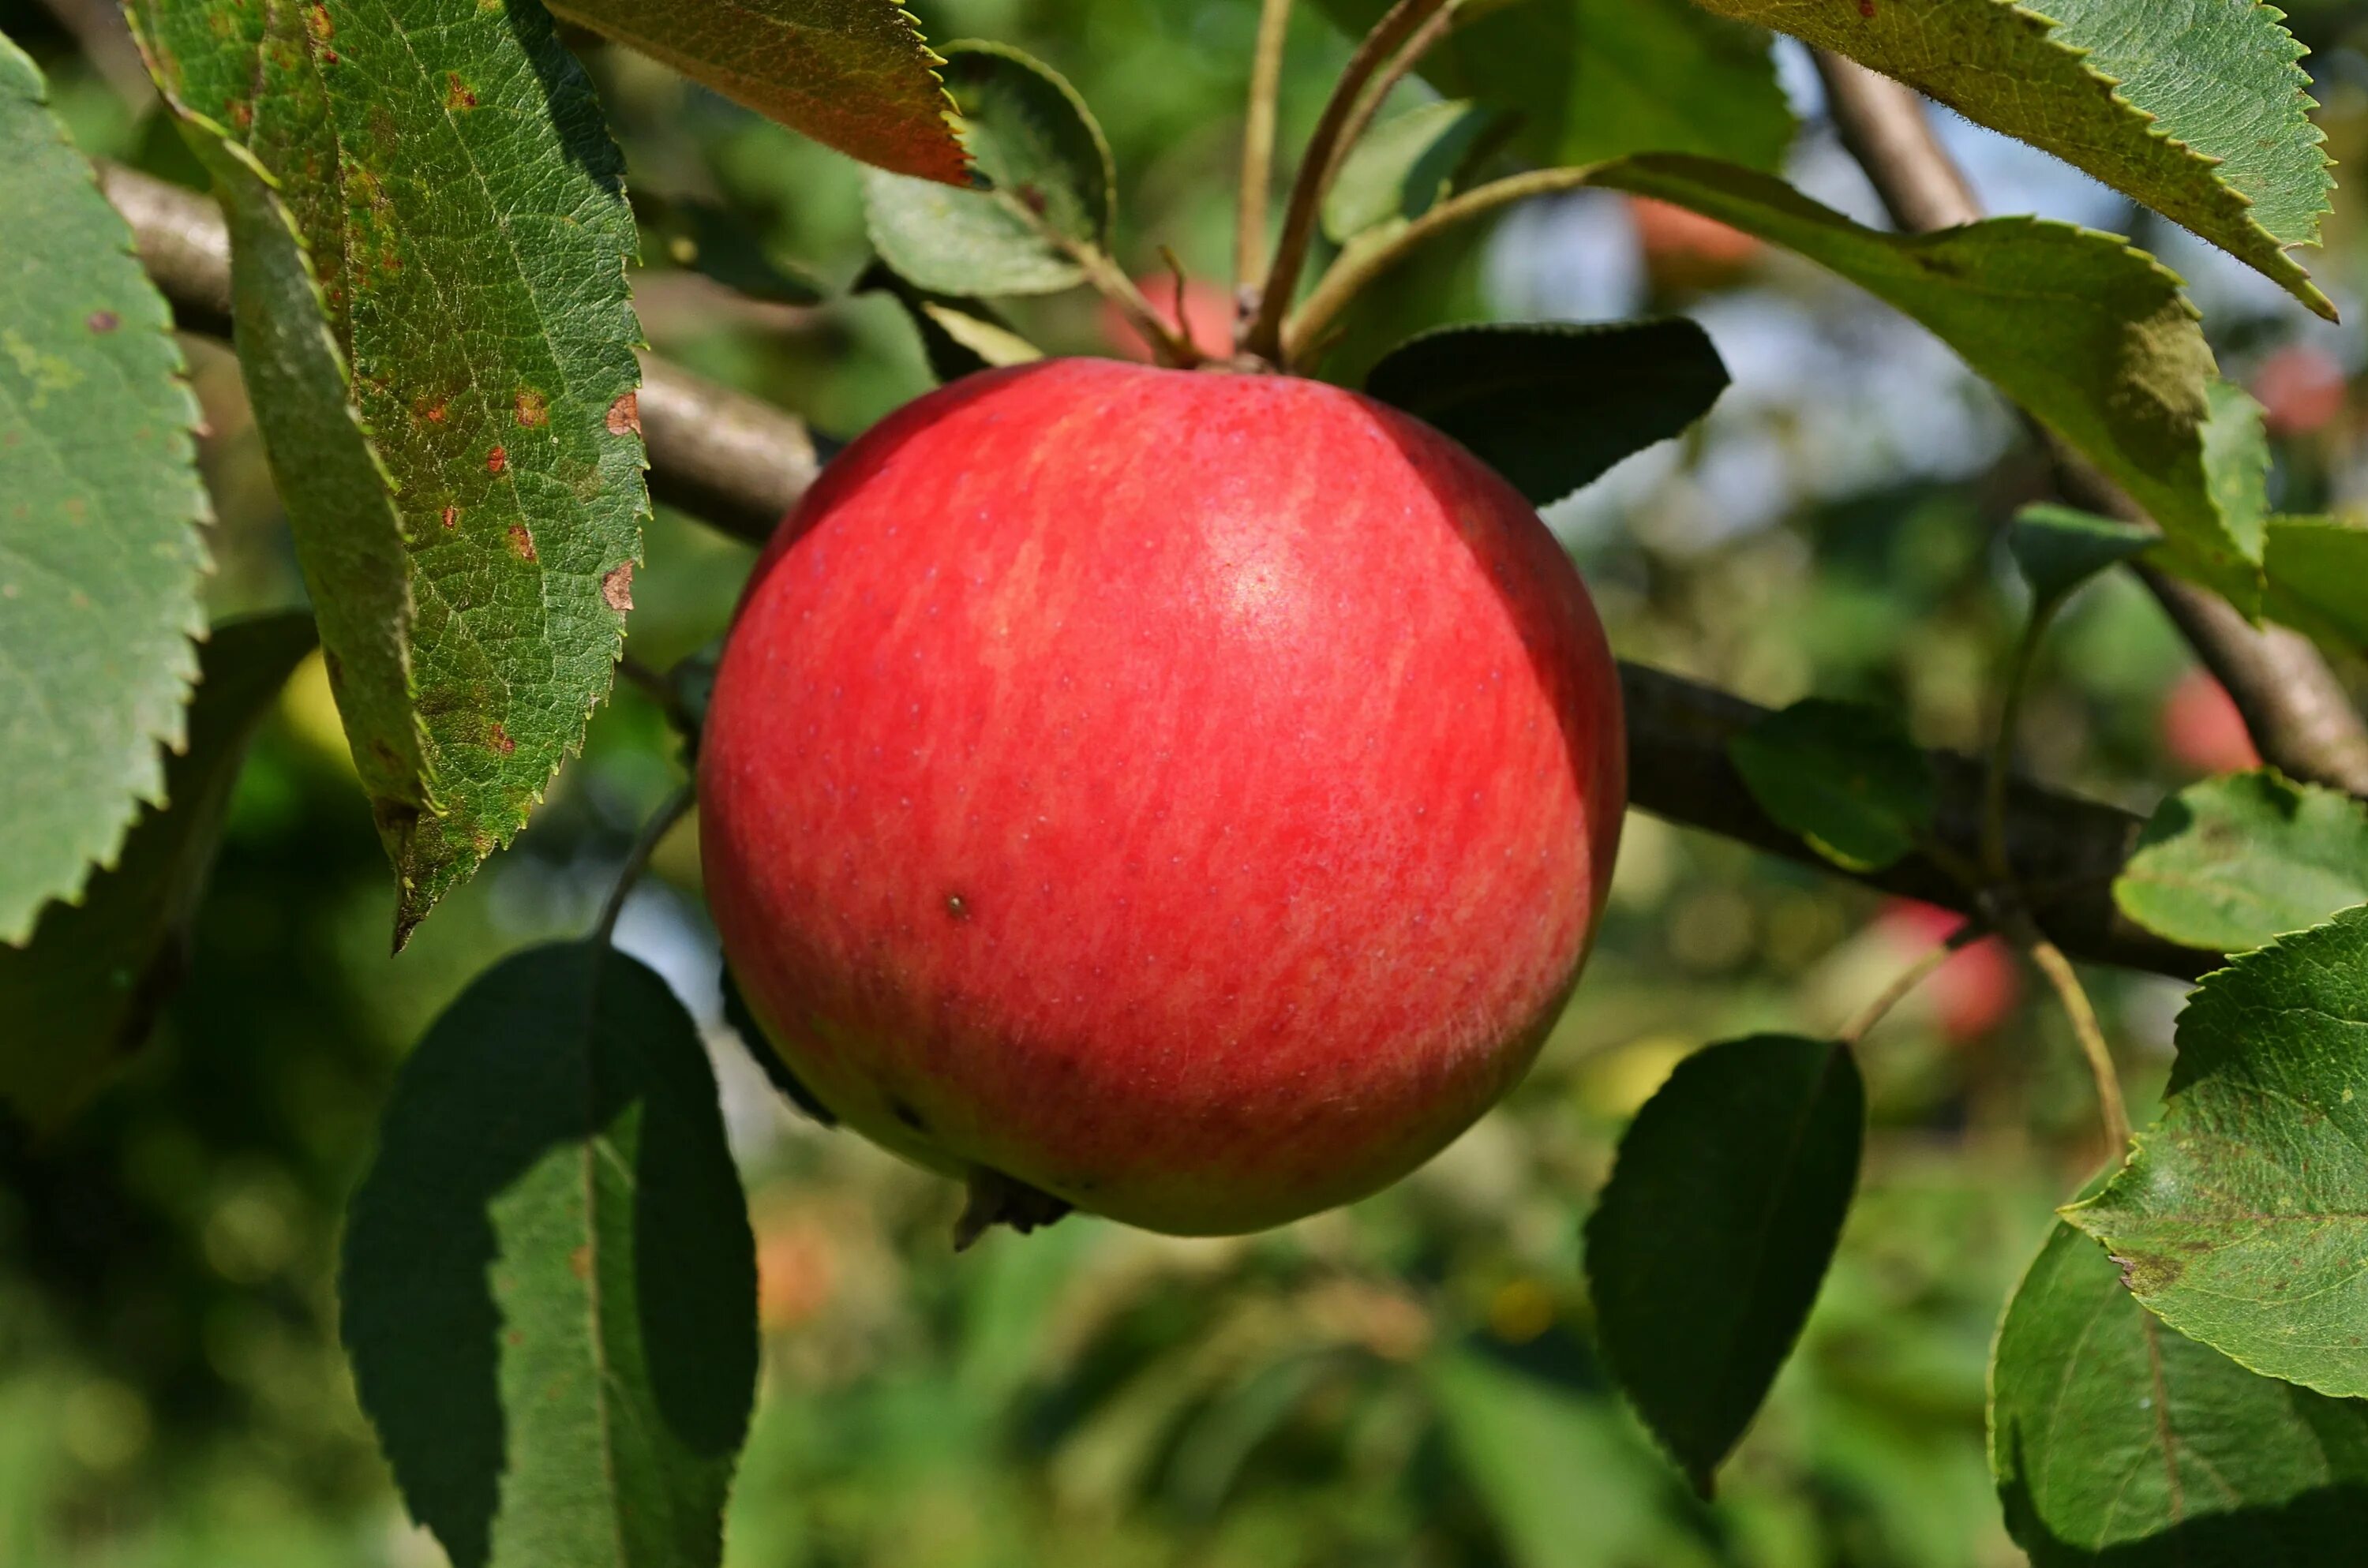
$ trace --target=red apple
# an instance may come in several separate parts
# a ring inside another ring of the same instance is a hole
[[[1648,272],[1656,286],[1666,291],[1689,291],[1711,289],[1735,280],[1757,260],[1764,248],[1760,241],[1714,219],[1651,197],[1629,196],[1629,210]]]
[[[1923,984],[1922,991],[1943,1034],[1952,1042],[1963,1043],[1985,1037],[2010,1017],[2022,994],[2020,973],[2009,947],[1998,937],[1989,935],[1952,954]],[[1879,918],[1878,927],[1895,947],[1902,965],[1908,963],[1946,939],[1964,923],[1964,915],[1935,905],[1905,899],[1890,902]]]
[[[1176,1233],[1236,1233],[1364,1196],[1417,1166],[1519,1079],[1577,975],[1611,874],[1625,792],[1617,676],[1588,596],[1566,556],[1523,498],[1457,444],[1404,414],[1308,380],[1067,359],[965,377],[894,414],[833,461],[759,563],[721,662],[699,768],[706,892],[746,999],[794,1074],[845,1122],[914,1161],[972,1181]]]
[[[2255,374],[2250,390],[2263,406],[2265,426],[2273,436],[2289,437],[2309,434],[2333,422],[2344,411],[2349,385],[2341,364],[2325,349],[2311,344],[2296,343],[2283,346],[2267,357]]]
[[[2207,774],[2258,768],[2262,765],[2241,712],[2217,679],[2199,665],[2185,672],[2165,696],[2159,716],[2160,736],[2165,750],[2174,760],[2190,768]]]

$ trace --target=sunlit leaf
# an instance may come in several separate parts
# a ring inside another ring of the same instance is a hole
[[[1475,155],[1494,142],[1493,130],[1503,122],[1497,112],[1466,102],[1449,100],[1421,105],[1376,123],[1343,159],[1324,200],[1322,222],[1325,233],[1339,242],[1390,220],[1417,218],[1453,187]]]
[[[591,86],[532,0],[452,15],[429,0],[278,0],[239,8],[199,0],[135,0],[134,11],[160,74],[222,176],[222,158],[245,153],[273,180],[319,277],[321,306],[303,309],[291,259],[256,254],[268,229],[256,191],[231,180],[232,210],[245,234],[243,317],[283,349],[310,334],[321,308],[349,370],[354,411],[392,484],[408,581],[396,581],[346,416],[326,406],[320,367],[279,381],[249,367],[268,449],[297,526],[342,708],[399,880],[398,941],[440,896],[518,831],[609,684],[647,502],[634,403],[638,333],[623,274],[637,240]],[[371,526],[344,525],[333,496],[347,496]],[[416,766],[402,750],[407,722],[422,730]],[[337,487],[308,471],[316,461],[337,466]]]
[[[2071,1222],[2107,1244],[2133,1292],[2173,1327],[2260,1372],[2343,1397],[2368,1393],[2368,909],[2356,909],[2235,960],[2203,983],[2178,1022],[2178,1055],[2159,1121],[2139,1136],[2128,1164],[2099,1197],[2065,1211]]]
[[[1786,32],[1909,83],[1974,120],[2044,149],[2179,222],[2270,277],[2324,315],[2333,311],[2285,247],[2316,243],[2332,184],[2299,59],[2304,51],[2281,25],[2282,11],[2246,0],[2050,0],[2035,7],[1995,0],[1699,0],[1712,10]]]
[[[2347,1560],[2368,1528],[2368,1406],[2260,1376],[2169,1328],[2130,1298],[2103,1248],[2068,1225],[2056,1225],[2011,1301],[1994,1347],[1989,1449],[2009,1529],[2038,1568],[2305,1568]]]
[[[2340,790],[2294,782],[2266,769],[2203,780],[2168,799],[2156,812],[2112,888],[2116,903],[2133,921],[2173,941],[2205,950],[2242,951],[2318,924],[2339,910],[2368,902],[2368,804]]]
[[[1114,204],[1114,173],[1108,143],[1076,89],[1048,66],[1019,51],[996,44],[964,42],[947,46],[946,86],[963,111],[968,143],[989,189],[962,189],[877,170],[866,178],[866,208],[871,236],[882,259],[917,287],[939,294],[998,296],[1059,291],[1084,280],[1075,246],[1107,247]]]
[[[184,701],[198,662],[190,639],[204,628],[197,590],[207,562],[198,529],[207,512],[190,432],[198,418],[165,302],[131,256],[130,232],[47,107],[47,88],[34,64],[3,36],[0,42],[0,943],[26,940],[47,900],[77,897],[94,864],[111,863],[142,802],[163,799],[162,748],[182,744]]]

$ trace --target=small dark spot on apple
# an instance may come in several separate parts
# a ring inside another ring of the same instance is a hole
[[[928,1130],[925,1120],[916,1108],[900,1097],[892,1096],[887,1103],[891,1114],[897,1121],[912,1131],[926,1134]]]
[[[948,917],[959,923],[967,922],[971,917],[970,907],[964,896],[959,893],[950,893],[946,901]]]

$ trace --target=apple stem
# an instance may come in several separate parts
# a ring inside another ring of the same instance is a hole
[[[629,894],[643,874],[657,846],[689,810],[695,798],[693,787],[687,783],[677,790],[642,828],[632,846],[600,912],[590,939],[602,948],[610,944],[615,926]]]
[[[1319,204],[1338,177],[1343,164],[1369,129],[1389,95],[1460,19],[1463,0],[1449,0],[1426,20],[1361,93],[1342,131],[1317,196]]]
[[[1084,272],[1087,282],[1116,306],[1150,346],[1158,363],[1168,368],[1193,369],[1203,359],[1180,320],[1181,298],[1179,290],[1179,323],[1174,325],[1166,321],[1124,271],[1099,245],[1054,231],[1043,217],[1003,192],[1007,208],[1030,225],[1046,243],[1060,250]]]
[[[1262,0],[1248,88],[1237,206],[1235,266],[1235,297],[1244,301],[1254,299],[1263,284],[1266,244],[1265,226],[1270,191],[1280,85],[1292,0]]]
[[[1287,363],[1283,351],[1283,324],[1312,244],[1326,187],[1345,131],[1353,120],[1364,88],[1407,41],[1452,0],[1398,0],[1359,44],[1337,82],[1305,149],[1292,187],[1273,258],[1256,306],[1236,336],[1239,351],[1278,364]]]

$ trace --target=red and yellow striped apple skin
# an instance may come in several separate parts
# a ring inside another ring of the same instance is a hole
[[[1414,419],[1352,393],[1304,380],[1067,359],[968,377],[894,414],[835,460],[758,564],[722,659],[699,766],[705,889],[743,992],[793,1073],[851,1127],[938,1170],[999,1170],[1094,1212],[1167,1233],[1235,1233],[1276,1224],[1372,1192],[1430,1157],[1520,1078],[1578,973],[1605,893],[1625,797],[1617,676],[1588,596],[1571,563],[1525,500],[1458,445]]]

